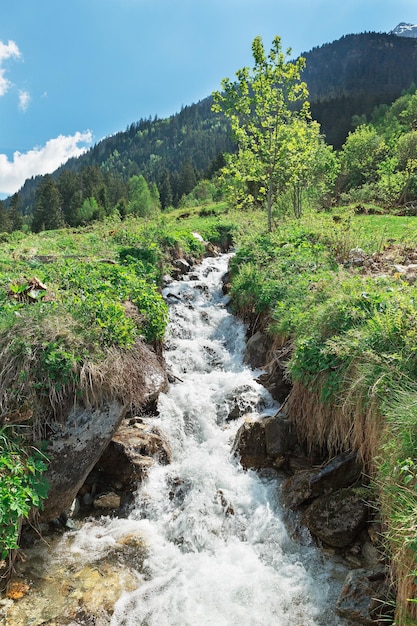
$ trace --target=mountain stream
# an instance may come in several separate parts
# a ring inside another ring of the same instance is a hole
[[[136,565],[131,560],[125,582],[112,601],[111,582],[105,594],[111,609],[94,621],[84,621],[73,611],[73,621],[46,621],[32,620],[27,624],[107,624],[111,626],[335,626],[346,623],[335,615],[334,608],[344,573],[316,547],[307,535],[296,541],[291,538],[279,494],[280,477],[273,471],[244,471],[231,451],[231,444],[244,416],[234,420],[228,418],[237,401],[244,413],[261,418],[275,413],[278,407],[266,390],[255,380],[259,373],[244,365],[245,328],[227,309],[228,298],[221,292],[221,277],[227,269],[228,255],[207,259],[182,280],[170,283],[163,292],[170,305],[170,320],[165,349],[165,359],[175,379],[167,393],[160,396],[157,416],[146,418],[160,430],[171,446],[172,462],[164,466],[155,464],[139,488],[127,519],[105,517],[90,521],[59,539],[48,562],[48,579],[55,578],[50,560],[58,561],[68,577],[66,590],[50,592],[44,603],[56,602],[71,589],[71,573],[92,561],[102,578],[116,569],[116,562],[103,570],[103,564],[122,537],[141,537],[145,545],[143,560]],[[13,626],[23,623],[16,619],[3,623]],[[90,594],[95,582],[87,584]]]

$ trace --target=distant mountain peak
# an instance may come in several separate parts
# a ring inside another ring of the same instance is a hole
[[[417,38],[417,26],[409,23],[401,22],[388,34],[392,34],[403,37]]]

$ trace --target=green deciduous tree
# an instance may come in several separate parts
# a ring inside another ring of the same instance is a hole
[[[248,203],[265,205],[267,209],[269,230],[272,230],[272,207],[278,196],[286,190],[294,173],[294,167],[299,165],[298,159],[302,158],[297,151],[301,144],[294,137],[294,124],[307,123],[310,118],[307,87],[300,77],[306,61],[301,57],[293,63],[286,60],[292,51],[282,52],[281,39],[276,35],[268,56],[265,52],[261,37],[257,36],[252,43],[252,52],[255,66],[251,69],[244,67],[236,73],[237,80],[233,82],[226,78],[222,82],[222,92],[214,92],[214,110],[225,114],[230,121],[233,134],[238,144],[238,151],[234,154],[226,155],[226,166],[224,172],[229,183],[228,190],[235,204],[242,206]],[[291,169],[288,165],[291,158]]]
[[[367,126],[361,125],[352,133],[350,133],[343,147],[341,155],[341,183],[343,188],[347,190],[361,185],[368,182],[373,182],[376,178],[378,165],[386,158],[388,151],[386,144],[382,136],[371,126]]]
[[[405,203],[408,199],[407,195],[416,171],[417,169],[417,131],[412,131],[401,136],[398,141],[397,149],[398,163],[399,169],[405,173],[404,185],[398,201],[401,204]]]
[[[155,192],[153,195],[145,179],[142,175],[134,175],[129,180],[129,200],[127,208],[127,212],[140,217],[150,217],[153,213],[159,209],[159,198],[155,198]]]

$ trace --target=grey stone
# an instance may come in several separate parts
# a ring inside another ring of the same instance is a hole
[[[343,548],[348,546],[359,534],[364,527],[368,516],[368,507],[364,499],[363,489],[346,488],[318,498],[311,503],[303,513],[302,520],[303,524],[307,526],[311,533],[317,537],[327,545],[337,548]]]
[[[254,368],[259,368],[265,365],[266,355],[267,350],[269,342],[267,337],[262,332],[258,331],[247,341],[244,357],[244,362],[250,364]]]
[[[264,420],[265,437],[266,453],[268,457],[274,458],[284,456],[293,450],[297,442],[297,440],[293,425],[290,421],[279,416],[273,416]]]
[[[49,446],[46,453],[50,460],[45,476],[50,485],[48,496],[40,513],[40,519],[48,522],[70,508],[81,486],[108,444],[124,416],[126,410],[119,402],[114,401],[110,403],[105,403],[102,407],[90,409],[79,406],[74,407],[68,416],[66,422],[62,424],[60,430],[51,437]]]
[[[94,507],[100,509],[116,509],[120,507],[121,499],[119,495],[113,492],[105,493],[100,495],[94,499]]]
[[[336,606],[337,613],[342,617],[355,623],[362,624],[368,626],[375,626],[382,617],[383,623],[392,623],[389,615],[386,614],[387,604],[389,597],[389,585],[384,572],[380,570],[374,571],[370,571],[363,569],[357,569],[350,572],[347,576]]]
[[[173,265],[180,273],[181,274],[185,274],[190,271],[191,267],[191,265],[184,259],[178,258],[180,259],[176,259],[173,263]]]
[[[117,483],[128,489],[136,488],[138,482],[142,480],[156,460],[162,464],[168,464],[171,459],[171,453],[169,445],[156,428],[137,422],[132,424],[123,423],[116,432],[107,448],[94,469],[99,470],[102,479],[106,478],[107,482],[113,484]]]
[[[241,426],[237,432],[233,446],[233,452],[240,457],[240,463],[245,468],[260,468],[268,466],[266,455],[265,430],[264,423],[258,420],[251,420],[247,419]]]
[[[298,472],[284,482],[282,486],[283,500],[285,505],[290,508],[296,508],[309,501],[320,496],[327,494],[352,485],[360,478],[362,470],[362,466],[355,453],[342,453],[327,464],[318,469],[309,469]]]

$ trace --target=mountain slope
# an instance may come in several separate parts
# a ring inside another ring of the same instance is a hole
[[[313,117],[319,121],[328,142],[338,149],[342,146],[349,131],[353,130],[352,115],[369,115],[378,104],[389,104],[413,84],[417,84],[417,39],[381,33],[364,33],[348,35],[303,54],[307,60],[303,78],[308,84]],[[161,191],[162,182],[168,179],[173,191],[174,202],[186,191],[185,178],[190,178],[190,167],[196,180],[211,174],[221,164],[221,154],[234,148],[230,138],[227,123],[219,116],[211,112],[211,96],[199,102],[186,107],[179,113],[166,119],[148,119],[133,123],[126,130],[104,139],[83,155],[69,161],[54,173],[56,178],[63,169],[78,171],[87,166],[98,165],[103,171],[121,176],[125,181],[132,175],[142,173],[149,182],[155,182]],[[20,193],[22,207],[29,213],[33,210],[34,192],[40,177],[26,182]]]
[[[307,53],[303,53],[306,59],[306,67],[303,77],[308,84],[313,117],[320,122],[327,141],[337,148],[341,147],[349,131],[353,129],[351,122],[353,115],[369,115],[378,104],[391,104],[405,90],[413,84],[417,85],[417,40],[384,33],[365,33],[356,35],[347,35],[336,41],[313,49]]]

